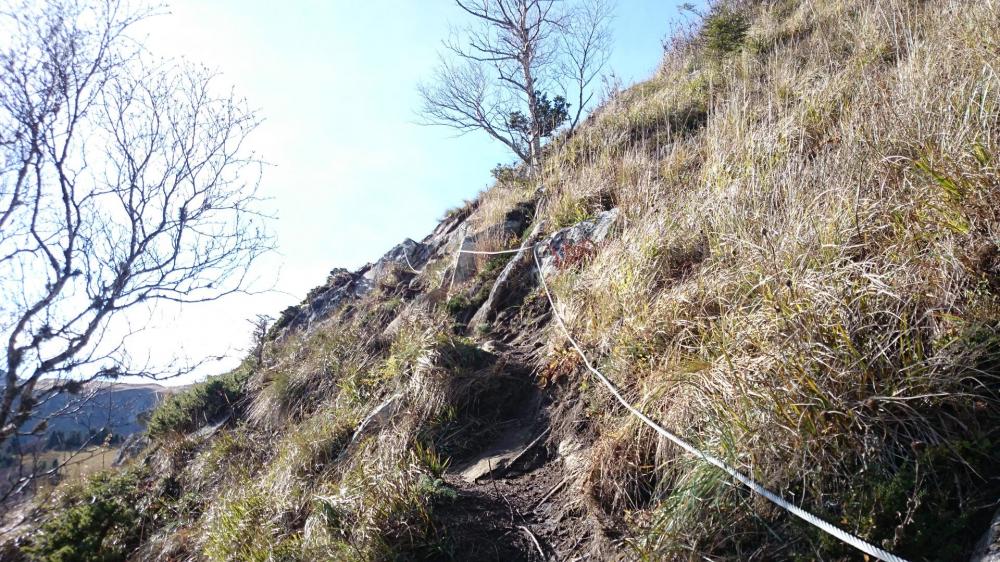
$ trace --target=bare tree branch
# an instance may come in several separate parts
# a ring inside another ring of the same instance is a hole
[[[568,116],[567,92],[573,89],[577,95],[577,109],[569,125],[574,128],[592,98],[591,88],[593,80],[606,63],[610,46],[609,24],[611,16],[610,5],[604,0],[581,0],[571,3],[554,0],[455,0],[458,6],[473,22],[444,42],[445,53],[431,80],[418,86],[423,102],[421,112],[427,123],[455,128],[461,132],[482,131],[505,145],[522,161],[536,170],[541,154],[541,144]],[[550,101],[546,93],[560,90],[563,94]]]
[[[78,387],[82,382],[131,375],[158,379],[166,371],[133,364],[122,342],[122,323],[156,300],[183,303],[204,302],[247,290],[249,267],[273,246],[256,193],[262,163],[246,144],[260,120],[234,93],[218,90],[215,76],[205,69],[168,62],[151,63],[140,47],[127,36],[129,28],[154,12],[127,8],[118,0],[51,0],[44,3],[24,2],[0,13],[0,33],[9,37],[0,46],[0,361],[0,446],[18,434],[44,401]]]

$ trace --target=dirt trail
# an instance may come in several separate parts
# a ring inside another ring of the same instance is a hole
[[[562,479],[561,460],[549,452],[546,440],[548,433],[548,421],[543,392],[534,387],[533,395],[519,408],[516,416],[502,422],[507,430],[455,465],[445,479],[458,493],[458,499],[436,514],[448,527],[447,531],[461,558],[480,560],[506,560],[529,561],[549,560],[553,552],[545,519],[534,511],[547,493]]]
[[[539,387],[530,365],[536,365],[542,341],[537,329],[530,331],[535,337],[523,337],[524,332],[512,326],[508,334],[495,334],[507,341],[499,355],[502,362],[510,367],[506,373],[521,380],[526,390],[517,398],[518,402],[498,424],[504,430],[460,458],[453,459],[452,469],[444,476],[447,483],[458,492],[458,499],[435,511],[435,517],[443,524],[455,551],[451,555],[457,560],[540,561],[573,559],[589,534],[580,524],[579,494],[572,493],[573,483],[557,450],[555,432],[551,425],[557,400],[552,390]],[[543,323],[548,312],[542,310],[529,321],[537,325]]]

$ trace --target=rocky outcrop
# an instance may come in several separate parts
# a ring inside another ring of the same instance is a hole
[[[535,202],[526,202],[518,205],[506,213],[502,222],[489,226],[472,234],[461,236],[461,250],[474,250],[487,249],[478,247],[485,241],[508,240],[517,240],[530,224],[534,214]],[[470,279],[476,275],[478,262],[476,254],[462,254],[457,257],[454,283],[461,283]],[[461,232],[465,232],[467,225],[463,223]],[[504,248],[489,248],[499,250]]]
[[[401,243],[392,248],[377,261],[369,266],[362,276],[370,282],[375,283],[386,275],[398,269],[412,273],[418,272],[426,263],[433,253],[430,245],[414,241],[408,238]]]
[[[619,210],[615,208],[601,213],[594,218],[562,229],[545,239],[540,239],[544,228],[544,223],[537,223],[525,240],[520,251],[506,265],[497,278],[487,298],[469,322],[469,326],[477,326],[492,321],[498,313],[514,296],[537,283],[536,279],[526,279],[527,276],[534,276],[536,271],[533,251],[537,251],[543,274],[548,275],[555,269],[556,257],[567,248],[574,244],[600,242],[609,234],[619,215]]]
[[[372,282],[364,276],[370,266],[367,266],[354,273],[342,268],[336,268],[331,271],[325,284],[310,291],[303,303],[285,309],[270,330],[274,338],[280,338],[294,330],[307,328],[316,322],[325,318],[347,301],[367,294],[372,288]]]
[[[495,316],[497,312],[516,291],[511,290],[513,284],[517,283],[523,287],[532,285],[521,283],[525,274],[531,275],[534,271],[534,266],[532,253],[534,246],[539,240],[543,224],[538,222],[527,237],[520,251],[505,265],[491,289],[487,298],[474,315],[469,323],[470,326],[477,326],[491,321]]]
[[[325,284],[312,290],[300,305],[291,307],[285,310],[272,329],[272,333],[277,337],[292,330],[306,328],[324,319],[347,302],[362,297],[370,292],[380,280],[395,271],[403,271],[412,274],[422,268],[434,253],[434,245],[407,239],[391,249],[374,263],[368,264],[353,272],[340,268],[332,269]]]
[[[540,245],[538,249],[538,253],[543,275],[550,275],[556,268],[557,258],[566,257],[566,251],[574,245],[590,243],[597,243],[605,239],[614,227],[619,216],[619,208],[614,208],[603,212],[592,218],[562,229],[551,235],[546,242]]]
[[[988,529],[978,544],[971,558],[971,562],[1000,562],[1000,511],[998,511],[994,517]]]

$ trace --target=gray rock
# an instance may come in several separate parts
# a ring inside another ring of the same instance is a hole
[[[306,303],[306,325],[311,324],[328,316],[332,312],[341,306],[345,301],[363,296],[371,290],[372,284],[363,274],[349,272],[345,269],[337,268],[332,271],[325,288]]]
[[[284,311],[271,329],[275,339],[281,339],[295,329],[307,329],[315,323],[324,319],[346,302],[365,295],[372,289],[373,285],[363,274],[367,271],[368,266],[354,273],[342,268],[336,268],[331,271],[326,283],[310,291],[303,303],[288,308]]]
[[[363,275],[364,278],[373,283],[393,269],[398,267],[410,272],[420,271],[431,256],[431,247],[407,238],[401,243],[392,248],[376,262],[367,268]]]
[[[112,467],[118,467],[125,463],[126,461],[135,457],[147,447],[149,443],[149,437],[144,433],[133,433],[127,437],[120,447],[112,463]]]
[[[995,515],[989,527],[975,549],[971,559],[972,562],[1000,562],[1000,510]]]
[[[537,251],[543,274],[548,275],[555,270],[555,255],[569,245],[586,241],[598,242],[606,238],[619,215],[619,210],[615,208],[601,213],[593,218],[557,231],[546,240],[538,243],[543,224],[539,222],[528,236],[522,250],[508,262],[497,278],[486,300],[470,321],[469,326],[476,326],[492,321],[503,304],[503,296],[511,293],[512,285],[525,282],[536,283],[534,258],[531,250],[537,243]],[[533,278],[526,280],[522,274],[528,271]]]
[[[462,250],[476,250],[481,241],[491,240],[518,239],[532,219],[535,206],[534,202],[526,202],[518,205],[506,213],[503,222],[488,227],[471,235],[465,235],[467,227],[463,222],[459,231],[463,234],[460,238]],[[474,277],[477,272],[477,256],[473,254],[461,254],[457,256],[454,283],[459,284]],[[451,252],[457,252],[457,245],[452,245]],[[495,248],[498,250],[507,248]]]
[[[543,275],[550,275],[555,269],[555,257],[568,246],[588,241],[594,243],[598,242],[607,237],[619,216],[619,208],[614,208],[600,213],[593,218],[562,229],[553,234],[546,243],[539,245],[538,253]]]
[[[510,293],[509,289],[511,284],[523,278],[520,274],[526,271],[531,272],[534,268],[534,259],[532,255],[532,248],[539,238],[543,224],[539,222],[533,229],[526,239],[521,251],[516,254],[505,266],[501,271],[493,285],[487,298],[469,322],[469,326],[478,326],[492,320],[500,307],[502,296]]]
[[[392,395],[371,411],[357,427],[350,442],[350,446],[358,443],[362,438],[385,425],[388,420],[398,412],[402,404],[402,394],[398,393]]]

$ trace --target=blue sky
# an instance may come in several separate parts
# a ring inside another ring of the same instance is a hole
[[[376,258],[406,237],[422,239],[446,211],[489,185],[491,167],[512,158],[500,145],[477,133],[458,137],[450,129],[418,125],[416,84],[433,72],[441,39],[446,38],[450,25],[464,22],[462,12],[448,0],[298,0],[280,3],[262,0],[173,0],[168,12],[143,24],[146,45],[157,55],[186,58],[220,71],[219,85],[232,85],[265,119],[251,143],[268,163],[260,188],[276,218],[273,225],[280,249],[257,269],[263,286],[274,285],[274,292],[160,312],[152,329],[133,343],[138,348],[148,347],[154,357],[228,354],[230,359],[213,370],[235,365],[247,344],[250,327],[246,320],[259,313],[275,315],[284,307],[296,303],[334,267],[356,268]],[[678,15],[677,1],[620,0],[613,21],[614,50],[608,67],[627,85],[650,76],[660,60],[662,38]]]

